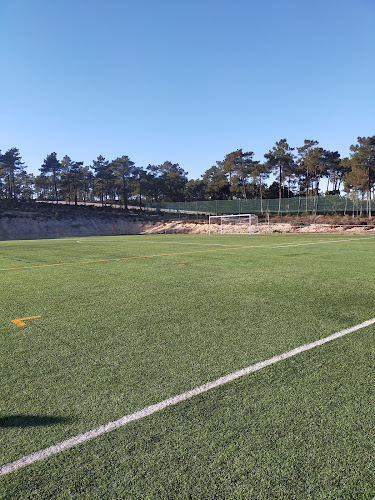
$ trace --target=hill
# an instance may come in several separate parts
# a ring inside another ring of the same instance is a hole
[[[95,206],[91,205],[74,205],[31,202],[19,202],[0,206],[0,240],[53,238],[134,234],[189,233],[203,233],[208,231],[207,222],[207,216],[200,219],[193,218],[177,214],[150,214],[137,210],[125,211],[119,208]],[[320,215],[290,216],[270,216],[269,221],[264,217],[260,219],[259,231],[265,233],[307,232],[330,233],[370,233],[375,232],[375,218],[369,219],[348,216],[330,215]]]

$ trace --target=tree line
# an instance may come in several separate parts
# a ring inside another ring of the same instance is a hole
[[[22,200],[63,201],[71,203],[100,201],[102,205],[120,203],[126,210],[130,203],[141,206],[147,202],[175,201],[192,201],[265,198],[279,198],[279,208],[282,198],[297,196],[318,196],[324,194],[340,194],[343,190],[347,194],[367,201],[368,214],[371,214],[371,204],[375,183],[375,136],[369,137],[358,137],[356,144],[350,146],[350,157],[341,158],[339,153],[321,148],[317,140],[305,140],[303,145],[295,148],[290,146],[286,139],[280,139],[264,156],[264,161],[255,161],[253,152],[240,149],[229,153],[221,160],[204,172],[199,179],[188,179],[188,173],[176,163],[166,161],[162,164],[139,167],[127,156],[122,156],[110,161],[101,156],[85,167],[84,162],[72,160],[68,155],[59,160],[55,152],[48,154],[39,169],[39,175],[29,174],[18,149],[14,147],[0,155],[0,200],[18,199]],[[274,180],[268,184],[271,175]]]

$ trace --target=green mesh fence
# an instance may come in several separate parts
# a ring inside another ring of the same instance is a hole
[[[363,200],[351,199],[337,195],[330,196],[304,197],[297,197],[280,199],[274,199],[232,200],[201,201],[191,202],[175,202],[147,203],[144,208],[158,211],[176,213],[211,215],[236,214],[246,213],[263,214],[278,214],[282,215],[293,214],[301,215],[314,213],[319,214],[353,214],[357,215],[367,213],[367,201]]]

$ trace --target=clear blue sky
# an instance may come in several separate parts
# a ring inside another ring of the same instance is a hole
[[[0,0],[1,43],[0,114],[1,118],[0,149],[18,148],[30,172],[36,173],[47,155],[55,150],[60,160],[65,154],[88,165],[101,154],[109,160],[127,154],[139,167],[168,161],[181,165],[190,178],[198,178],[226,154],[238,148],[254,151],[256,159],[261,160],[276,141],[286,138],[291,146],[301,146],[305,138],[318,140],[321,146],[347,156],[357,137],[375,135],[375,0],[284,0]]]

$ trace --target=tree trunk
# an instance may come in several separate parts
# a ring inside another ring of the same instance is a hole
[[[282,176],[282,168],[280,164],[279,169],[279,200],[278,215],[280,215],[281,211],[281,204],[282,188],[281,184]]]
[[[368,218],[371,218],[371,170],[372,169],[368,168]]]
[[[57,183],[55,175],[54,176],[54,190],[55,194],[56,204],[58,204],[58,200],[57,187]]]
[[[353,195],[352,202],[352,215],[353,219],[355,216],[355,212],[354,201],[354,197]]]
[[[242,179],[243,191],[244,196],[245,200],[247,200],[247,196],[245,182],[244,176]]]
[[[8,196],[11,200],[13,196],[12,195],[12,191],[11,178],[11,174],[9,174],[8,177]]]
[[[128,211],[127,189],[126,191],[126,181],[124,177],[123,178],[123,191],[124,209]]]
[[[372,214],[371,203],[371,188],[369,188],[368,193],[368,218],[371,218]]]
[[[12,172],[12,181],[13,193],[13,197],[16,198],[17,198],[16,188],[16,184],[15,180],[14,169]]]
[[[309,179],[308,181],[309,172],[307,168],[306,170],[306,186],[305,203],[305,211],[307,214],[308,210],[308,202],[309,184]]]

